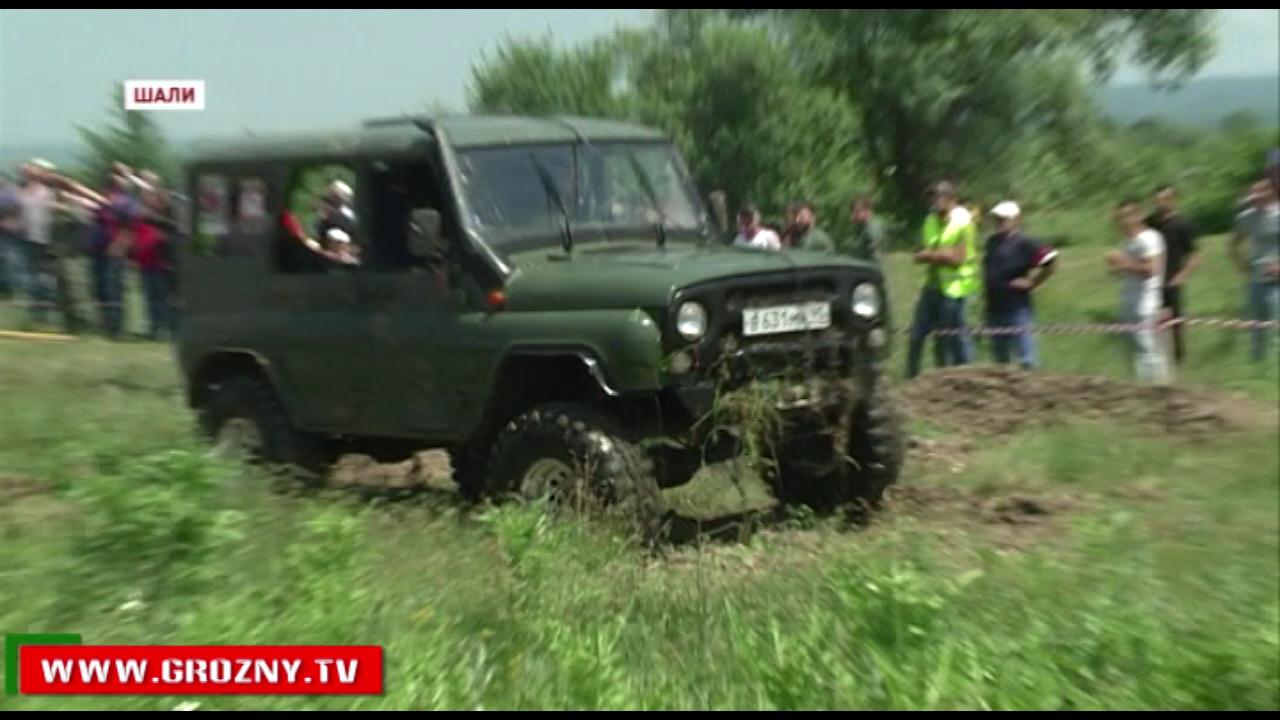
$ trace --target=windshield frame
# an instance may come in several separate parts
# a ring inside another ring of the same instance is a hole
[[[570,151],[573,171],[572,187],[560,189],[566,207],[578,208],[583,153],[601,152],[600,146],[630,150],[642,148],[658,148],[665,151],[696,221],[694,226],[665,227],[668,241],[700,242],[710,237],[709,215],[682,155],[674,142],[668,139],[584,139],[578,140],[563,140],[464,146],[455,148],[458,195],[463,223],[468,229],[495,253],[505,258],[511,254],[542,248],[560,248],[564,239],[562,223],[554,217],[546,228],[513,227],[514,232],[504,232],[495,227],[476,224],[473,218],[473,194],[467,183],[465,166],[470,152],[491,150],[532,151],[542,148],[564,148]],[[574,246],[611,240],[644,238],[656,241],[655,223],[606,222],[571,218]]]

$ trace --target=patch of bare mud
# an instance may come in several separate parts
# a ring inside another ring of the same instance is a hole
[[[1192,437],[1206,437],[1237,430],[1277,426],[1276,408],[1268,408],[1250,400],[1175,386],[1153,386],[1092,376],[1028,371],[1013,367],[977,365],[933,371],[897,388],[895,396],[908,416],[943,426],[967,436],[992,435],[1080,420],[1108,420],[1132,425],[1146,432]]]
[[[905,484],[889,488],[883,506],[884,515],[878,521],[899,518],[907,518],[920,522],[923,526],[946,531],[990,534],[997,545],[1013,549],[1026,549],[1062,527],[1062,520],[1068,516],[1088,510],[1092,503],[1089,498],[1065,492],[1002,488],[1000,492],[987,494],[965,488],[928,484]]]

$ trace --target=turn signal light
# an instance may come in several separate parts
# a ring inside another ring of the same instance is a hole
[[[491,311],[500,311],[506,308],[507,297],[503,291],[499,290],[494,290],[488,293],[486,300],[488,306]]]

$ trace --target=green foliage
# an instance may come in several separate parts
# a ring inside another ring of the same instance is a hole
[[[961,474],[948,463],[920,462],[910,484],[966,492],[1070,498],[1072,507],[1028,526],[983,523],[961,503],[932,515],[887,514],[859,532],[829,527],[761,533],[747,543],[670,548],[650,556],[586,525],[549,521],[535,508],[504,506],[476,514],[442,496],[384,506],[359,505],[336,496],[283,497],[260,474],[189,446],[191,419],[180,398],[168,347],[88,341],[63,344],[7,343],[1,356],[0,490],[11,493],[20,474],[64,482],[0,504],[6,551],[0,558],[0,623],[13,631],[76,631],[89,642],[155,644],[378,644],[386,648],[386,693],[367,697],[204,697],[200,709],[642,709],[1275,708],[1280,644],[1280,525],[1275,428],[1190,442],[1108,425],[1031,430],[976,443]],[[1100,249],[1085,244],[1066,253],[1077,282],[1046,285],[1039,312],[1058,319],[1075,312],[1074,295],[1097,296],[1096,308],[1111,304],[1093,278]],[[0,698],[0,708],[172,709],[176,698]],[[1213,311],[1236,290],[1217,252],[1208,259],[1191,301]],[[1196,382],[1218,383],[1237,370],[1208,346],[1215,335],[1192,335]],[[1046,359],[1087,369],[1103,352],[1065,336]],[[901,287],[918,271],[895,255],[888,266]],[[1251,390],[1275,392],[1274,369]]]
[[[145,112],[123,110],[123,84],[114,89],[112,102],[108,110],[110,122],[99,129],[92,129],[77,125],[76,129],[89,153],[83,158],[79,175],[83,181],[95,187],[101,184],[113,163],[122,161],[138,172],[147,169],[155,170],[166,182],[174,182],[175,160],[161,130],[152,117]]]
[[[507,42],[492,61],[473,69],[471,106],[477,112],[512,112],[537,115],[569,114],[610,116],[643,122],[663,129],[676,139],[700,188],[725,190],[732,206],[754,201],[768,212],[779,212],[785,203],[804,198],[814,201],[825,218],[843,217],[849,187],[862,182],[865,174],[856,143],[858,132],[853,111],[838,93],[806,83],[787,53],[764,29],[733,26],[717,18],[688,23],[664,32],[633,32],[571,50],[558,50],[549,39]]]
[[[220,545],[240,539],[240,515],[231,510],[209,512],[208,503],[217,487],[217,479],[228,469],[212,464],[202,453],[189,450],[172,450],[130,460],[117,467],[104,467],[102,472],[81,480],[68,490],[68,497],[77,501],[87,517],[77,533],[76,552],[80,559],[70,567],[72,574],[68,581],[96,590],[125,588],[137,598],[149,600],[161,593],[173,594],[200,584],[212,555]]]
[[[617,55],[607,42],[597,42],[566,51],[558,49],[550,36],[538,40],[522,41],[510,40],[499,46],[495,59],[482,61],[481,67],[473,70],[470,92],[472,107],[488,112],[539,115],[572,115],[609,116],[618,113],[618,100],[614,97],[613,82],[618,69]]]
[[[1152,168],[1190,160],[1167,128],[1136,127],[1137,145],[1115,138],[1098,113],[1090,82],[1109,75],[1123,51],[1152,71],[1155,82],[1173,86],[1192,74],[1212,55],[1209,10],[949,10],[741,11],[667,10],[652,30],[625,33],[563,51],[548,40],[509,40],[491,60],[473,68],[472,108],[476,110],[541,114],[590,113],[639,120],[662,128],[677,138],[700,187],[726,189],[731,203],[758,202],[772,216],[788,201],[806,197],[818,203],[820,222],[843,233],[848,199],[855,192],[874,192],[885,210],[913,224],[924,208],[923,188],[940,177],[956,177],[965,193],[982,202],[1013,195],[1030,208],[1044,209],[1110,201],[1164,172]],[[1217,190],[1206,192],[1202,214],[1218,230],[1227,211]],[[1237,137],[1244,129],[1233,122],[1229,133]]]
[[[848,10],[803,13],[775,12],[769,16],[790,38],[796,60],[825,84],[846,93],[860,113],[863,147],[880,174],[887,200],[901,211],[922,211],[924,187],[941,177],[971,181],[988,171],[993,159],[1001,159],[1037,135],[1047,134],[1074,159],[1080,155],[1080,136],[1097,116],[1083,84],[1086,66],[1105,76],[1125,42],[1134,44],[1136,61],[1177,78],[1191,73],[1207,60],[1211,44],[1206,14],[1198,11],[963,10]]]

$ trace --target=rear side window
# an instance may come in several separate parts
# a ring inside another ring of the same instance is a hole
[[[269,219],[267,207],[267,185],[260,177],[240,178],[238,183],[236,221],[237,225],[243,233],[250,235],[260,235],[266,232],[269,224]]]
[[[230,184],[227,176],[220,174],[200,174],[197,180],[195,243],[196,249],[200,254],[211,255],[217,254],[219,246],[223,243],[230,230]]]

